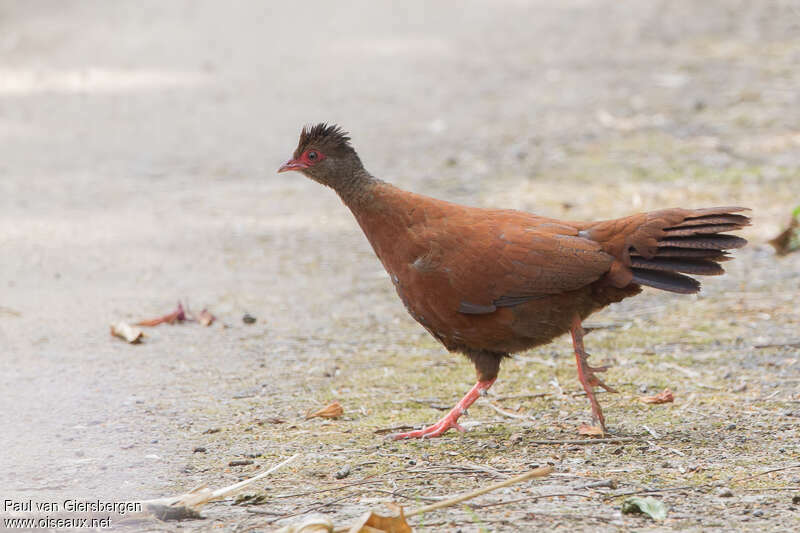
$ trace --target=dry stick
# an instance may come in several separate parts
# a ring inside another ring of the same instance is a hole
[[[531,420],[531,417],[527,415],[521,415],[511,412],[505,410],[498,407],[488,400],[485,404],[489,406],[498,413],[502,415],[510,418],[526,420]]]
[[[253,477],[220,489],[212,490],[202,486],[187,493],[176,497],[170,497],[153,500],[142,501],[143,506],[151,514],[162,520],[180,519],[197,516],[197,508],[212,501],[221,499],[230,495],[258,480],[263,478],[296,459],[301,454],[296,454],[282,462]]]
[[[501,482],[496,483],[469,493],[458,496],[433,504],[419,508],[404,515],[408,518],[428,512],[452,506],[495,490],[528,480],[529,479],[546,476],[554,470],[551,466],[535,468],[528,472]]]
[[[332,487],[299,493],[279,495],[273,496],[273,498],[278,499],[311,495],[347,488],[354,486],[372,483],[385,482],[381,479],[377,479],[377,475],[384,476],[397,473],[407,472],[409,470],[403,469],[394,470],[374,475],[362,480],[339,485]],[[376,479],[369,479],[375,477]]]
[[[525,441],[526,444],[551,445],[569,444],[574,445],[584,445],[608,443],[617,443],[639,441],[642,439],[631,437],[610,437],[608,438],[574,440],[537,440]]]
[[[581,497],[587,499],[593,499],[593,497],[585,494],[575,493],[556,493],[554,494],[546,494],[520,498],[512,500],[496,502],[485,504],[473,505],[472,507],[476,509],[481,509],[485,508],[517,503],[524,501],[529,501],[552,497]]]
[[[517,399],[536,398],[551,396],[553,395],[553,393],[547,392],[541,392],[539,393],[527,393],[512,395],[496,396],[490,395],[489,397],[494,400],[499,401],[504,401]]]
[[[730,482],[739,482],[744,481],[755,478],[760,476],[779,471],[782,471],[795,468],[800,468],[800,464],[795,464],[787,466],[773,469],[772,469],[752,475],[742,478],[735,479]]]
[[[789,347],[800,348],[800,342],[786,342],[784,343],[773,343],[754,345],[754,349],[762,349],[776,347]]]

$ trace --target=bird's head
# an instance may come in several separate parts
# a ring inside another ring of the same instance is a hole
[[[339,126],[322,123],[316,125],[304,127],[300,135],[298,145],[291,159],[279,168],[277,172],[298,171],[318,182],[336,189],[339,181],[348,179],[357,171],[363,168],[357,154],[350,144],[350,139],[347,132],[343,131]]]

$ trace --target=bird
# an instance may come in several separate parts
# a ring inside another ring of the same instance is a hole
[[[293,155],[277,172],[296,171],[325,186],[332,188],[349,208],[389,276],[408,313],[449,351],[463,354],[474,364],[478,381],[440,421],[421,429],[392,435],[395,439],[439,437],[452,428],[464,432],[457,419],[496,382],[501,362],[513,354],[548,343],[567,332],[571,335],[579,380],[589,400],[594,427],[606,434],[605,417],[595,394],[595,387],[617,392],[597,376],[609,367],[589,365],[582,323],[592,313],[641,292],[643,286],[679,294],[697,294],[701,284],[692,275],[721,275],[724,271],[720,263],[732,258],[726,251],[746,246],[746,239],[727,234],[750,224],[745,207],[669,208],[600,221],[563,221],[516,210],[470,207],[403,190],[368,173],[345,130],[335,124],[322,123],[304,126]]]

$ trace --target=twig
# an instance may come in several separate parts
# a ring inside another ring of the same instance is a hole
[[[762,488],[752,488],[740,489],[747,492],[775,491],[800,491],[800,487],[766,487]]]
[[[451,407],[446,405],[437,404],[433,401],[429,401],[420,399],[413,399],[413,398],[407,401],[427,406],[433,409],[443,411],[447,411],[451,409]]]
[[[794,341],[795,342],[775,343],[771,343],[755,345],[754,346],[755,349],[763,349],[775,347],[785,347],[800,348],[800,342]]]
[[[699,372],[688,369],[673,363],[667,363],[662,363],[661,366],[675,370],[683,373],[689,377],[695,379],[701,376]]]
[[[388,428],[384,428],[378,429],[372,433],[380,435],[386,434],[393,433],[404,430],[410,430],[414,429],[414,426],[406,425],[398,426]]]
[[[493,399],[497,401],[503,401],[519,399],[533,398],[537,398],[551,396],[553,395],[553,393],[547,392],[531,393],[527,393],[511,395],[497,396],[493,396],[489,390],[489,396]]]
[[[172,520],[198,516],[197,509],[201,506],[212,501],[222,499],[263,478],[295,460],[301,454],[296,454],[282,462],[253,477],[223,488],[212,491],[203,486],[177,497],[172,497],[142,501],[143,506],[152,514],[162,520]]]
[[[496,483],[469,493],[458,496],[433,504],[416,509],[409,512],[405,516],[409,518],[418,515],[440,509],[452,506],[495,490],[515,484],[523,482],[529,479],[546,476],[554,470],[551,466],[535,468],[528,472],[501,482]]]
[[[482,504],[472,505],[471,508],[478,509],[492,507],[509,504],[519,503],[518,502],[535,500],[552,497],[570,497],[568,496],[580,497],[588,499],[593,499],[593,497],[588,495],[576,493],[557,493],[555,494],[546,494],[520,498],[513,500],[504,501]]]
[[[527,415],[520,415],[500,408],[495,405],[492,402],[488,401],[484,403],[486,404],[498,413],[504,416],[511,418],[525,420],[531,420],[531,417]]]
[[[755,474],[746,477],[734,479],[730,482],[739,482],[748,480],[764,475],[775,472],[782,471],[795,468],[800,468],[800,464],[794,464],[783,467],[772,469]]]
[[[372,479],[369,478],[344,484],[340,484],[334,487],[298,493],[278,495],[272,496],[272,498],[279,499],[302,496],[313,495],[322,493],[365,484],[383,482],[381,479]],[[403,469],[401,470],[393,470],[379,475],[385,476],[386,475],[404,472],[408,470]],[[369,476],[373,478],[377,476]]]
[[[645,488],[633,491],[618,493],[609,493],[603,494],[603,498],[614,498],[639,494],[669,492],[685,490],[695,490],[723,485],[724,484],[718,481],[716,482],[706,483],[698,485],[689,485],[670,487],[652,489],[650,488]]]
[[[440,501],[444,498],[440,497],[413,496],[406,495],[399,492],[384,489],[370,488],[368,489],[362,489],[363,492],[375,492],[389,494],[393,496],[402,498],[410,500],[422,500],[435,502]]]
[[[575,445],[584,445],[608,443],[616,443],[638,441],[642,439],[631,437],[610,437],[608,438],[574,440],[540,440],[526,441],[527,444],[550,445],[570,444]]]
[[[279,521],[288,518],[316,511],[337,503],[352,496],[353,496],[352,492],[348,494],[308,508],[268,520],[266,524],[271,524]],[[248,509],[248,511],[257,514],[264,514],[257,512],[260,510],[254,510]]]
[[[277,495],[271,497],[275,499],[280,499],[312,495],[318,494],[351,487],[361,485],[373,483],[380,483],[385,480],[375,479],[373,480],[365,480],[341,485],[334,487],[301,493]]]

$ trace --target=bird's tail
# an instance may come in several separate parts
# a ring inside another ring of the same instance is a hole
[[[724,233],[738,230],[751,223],[748,217],[737,213],[748,209],[739,207],[718,207],[693,210],[667,210],[653,214],[674,215],[651,218],[652,222],[663,221],[660,231],[654,231],[656,245],[637,247],[634,242],[629,249],[629,267],[634,276],[631,282],[667,291],[687,294],[700,291],[700,282],[688,275],[719,275],[724,273],[721,262],[731,259],[727,251],[745,246],[748,242],[740,237]]]

